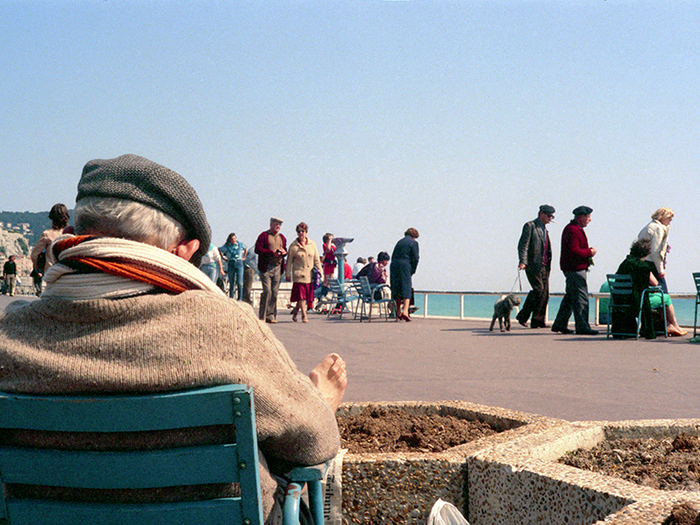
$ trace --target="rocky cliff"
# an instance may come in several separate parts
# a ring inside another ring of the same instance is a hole
[[[15,231],[10,231],[0,228],[0,257],[4,258],[10,255],[23,256],[21,255],[29,256],[30,246],[28,240],[22,233]]]

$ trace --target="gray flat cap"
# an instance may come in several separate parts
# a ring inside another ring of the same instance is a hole
[[[112,159],[98,159],[89,161],[84,167],[78,186],[77,202],[86,197],[94,197],[117,198],[139,202],[163,212],[177,221],[186,229],[188,238],[200,240],[200,248],[190,261],[197,266],[210,247],[211,241],[211,229],[207,221],[202,204],[196,192],[184,178],[176,172],[147,159],[133,154],[128,154]]]

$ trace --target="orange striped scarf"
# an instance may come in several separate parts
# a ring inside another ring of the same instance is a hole
[[[80,271],[80,265],[101,272],[137,281],[144,282],[173,293],[181,293],[192,288],[184,282],[162,272],[156,271],[157,269],[136,265],[132,262],[118,258],[102,258],[81,256],[60,258],[60,254],[65,250],[90,240],[99,239],[99,237],[87,235],[79,235],[57,241],[52,247],[55,259]]]

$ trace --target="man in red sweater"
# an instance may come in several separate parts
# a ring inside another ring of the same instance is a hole
[[[584,229],[590,222],[592,209],[586,206],[580,206],[573,210],[574,218],[564,229],[562,235],[562,246],[560,260],[560,266],[566,278],[566,290],[556,318],[552,326],[552,331],[567,334],[573,333],[568,327],[568,321],[573,311],[574,315],[576,334],[583,335],[597,335],[599,332],[591,328],[589,322],[589,305],[587,283],[587,272],[592,263],[592,259],[597,253],[595,249],[590,247]]]

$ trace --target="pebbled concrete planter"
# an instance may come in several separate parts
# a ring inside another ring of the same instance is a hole
[[[343,493],[343,524],[425,524],[432,505],[439,497],[454,504],[467,515],[471,495],[467,483],[467,458],[480,450],[498,445],[534,431],[566,424],[562,421],[523,413],[464,402],[451,402],[429,403],[408,402],[404,403],[345,403],[339,408],[338,416],[357,414],[369,405],[403,410],[412,415],[436,414],[486,422],[500,433],[453,448],[441,453],[382,453],[348,454],[344,457],[342,473]]]
[[[343,464],[343,524],[425,524],[432,505],[439,498],[452,503],[462,510],[471,525],[559,525],[660,525],[675,505],[687,501],[700,507],[700,493],[692,492],[655,490],[616,478],[582,470],[558,463],[558,458],[578,448],[591,448],[605,439],[651,437],[672,437],[682,432],[700,436],[700,419],[611,422],[569,422],[503,409],[462,402],[436,403],[374,403],[370,405],[404,410],[409,414],[440,414],[487,422],[500,433],[438,453],[346,454]],[[344,404],[339,411],[340,415],[358,413],[370,404]]]
[[[549,429],[545,432],[518,437],[509,443],[483,450],[467,459],[469,477],[470,509],[469,520],[471,525],[498,524],[546,524],[587,525],[595,524],[634,525],[660,525],[669,514],[674,505],[686,501],[700,505],[700,495],[696,492],[662,491],[641,486],[621,479],[579,469],[558,463],[558,458],[578,448],[591,448],[606,439],[653,437],[672,437],[681,432],[700,435],[700,420],[656,420],[650,421],[607,422],[581,422]]]

